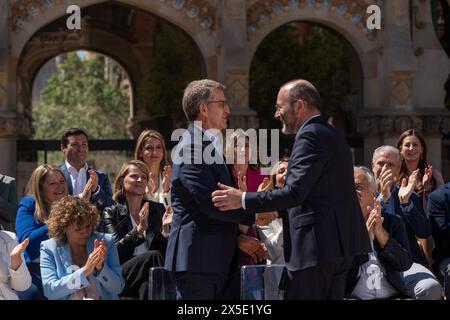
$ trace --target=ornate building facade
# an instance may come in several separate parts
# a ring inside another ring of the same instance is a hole
[[[189,35],[198,48],[204,67],[206,77],[225,83],[232,111],[231,127],[255,128],[259,125],[256,113],[249,104],[249,71],[253,57],[259,45],[268,34],[280,26],[293,21],[307,21],[324,25],[336,31],[352,45],[360,61],[362,72],[363,102],[357,111],[357,129],[364,142],[364,162],[369,165],[373,149],[382,144],[393,144],[400,132],[412,127],[423,131],[428,144],[430,162],[438,169],[442,166],[442,136],[450,132],[450,113],[444,106],[445,92],[444,85],[450,73],[450,61],[437,37],[433,22],[432,8],[428,0],[398,0],[392,1],[370,0],[121,0],[114,1],[88,0],[0,0],[0,151],[0,172],[17,176],[16,140],[32,137],[31,87],[38,70],[45,62],[63,52],[83,49],[96,51],[111,56],[124,67],[134,88],[143,77],[152,51],[152,23],[144,13],[150,13],[168,21]],[[77,4],[83,12],[90,9],[92,14],[83,18],[80,31],[68,31],[61,22],[67,18],[66,8],[71,4]],[[148,118],[134,90],[130,105],[129,125],[133,132],[138,132],[140,123]],[[365,23],[368,17],[366,10],[371,3],[381,7],[382,26],[380,30],[368,30]],[[103,19],[109,12],[106,8],[112,5],[125,7],[126,14]]]

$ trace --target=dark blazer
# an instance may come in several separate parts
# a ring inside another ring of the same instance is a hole
[[[422,251],[418,245],[416,237],[419,238],[425,239],[431,236],[431,225],[422,207],[422,201],[415,192],[411,196],[408,205],[404,208],[400,205],[400,201],[398,196],[399,188],[395,186],[392,190],[391,196],[387,203],[381,205],[384,212],[397,216],[404,221],[412,257],[414,261],[427,267],[427,263]]]
[[[30,263],[37,258],[39,258],[41,242],[49,239],[48,234],[48,225],[37,221],[34,216],[35,210],[35,197],[27,196],[22,198],[19,204],[16,220],[16,230],[19,243],[23,242],[27,238],[29,238],[29,244],[25,250],[24,254],[26,263]]]
[[[146,246],[149,250],[158,250],[164,255],[167,241],[161,232],[162,220],[165,210],[162,204],[150,201],[148,220],[148,226],[146,232],[145,238],[138,235],[135,228],[133,228],[130,213],[126,201],[106,208],[102,211],[102,232],[109,233],[114,236],[121,264],[129,260],[133,257],[134,249],[145,242]],[[144,206],[145,199],[142,204]]]
[[[106,207],[113,205],[115,203],[112,199],[112,191],[110,182],[107,174],[103,172],[95,170],[98,176],[99,180],[98,184],[100,189],[97,195],[92,194],[90,202],[96,205],[99,210],[103,210]],[[70,174],[65,164],[64,164],[59,167],[63,173],[65,177],[68,188],[69,195],[73,195],[73,189],[71,181]],[[86,171],[87,177],[87,182],[90,177]],[[88,168],[89,171],[93,168]]]
[[[225,164],[208,164],[200,158],[206,148],[215,155],[211,141],[202,141],[203,133],[191,123],[176,148],[175,154],[183,156],[191,163],[180,162],[179,157],[173,157],[172,187],[171,192],[173,212],[173,220],[169,237],[165,263],[165,268],[170,271],[180,272],[184,271],[204,273],[227,274],[237,251],[238,224],[247,221],[250,216],[254,221],[254,216],[247,214],[242,210],[236,210],[221,212],[213,205],[211,196],[212,192],[218,189],[217,183],[220,182],[227,185],[236,186],[230,169]],[[194,141],[194,129],[199,137],[199,141]],[[235,267],[237,268],[237,258]]]
[[[17,197],[17,192],[16,181],[14,178],[0,174],[0,225],[2,225],[4,229],[10,231],[14,231],[14,227],[17,209],[18,200]]]
[[[413,262],[409,249],[409,245],[404,222],[399,217],[385,213],[381,214],[384,218],[383,226],[389,235],[389,240],[383,249],[375,238],[373,244],[376,253],[379,260],[384,267],[386,272],[386,277],[389,283],[398,291],[401,296],[408,297],[413,297],[412,293],[402,280],[401,272],[408,270],[411,266]],[[346,287],[346,296],[350,296],[359,279],[358,272],[361,265],[367,262],[369,258],[367,253],[355,256],[347,276]]]
[[[442,260],[450,257],[450,183],[447,184],[439,188],[430,194],[428,200],[428,208],[429,218],[431,222],[433,238],[435,243],[435,247],[433,251],[433,259],[435,260],[435,264],[439,265]]]
[[[246,209],[259,212],[288,209],[283,216],[284,244],[284,252],[287,270],[296,271],[331,263],[342,257],[351,258],[356,255],[366,252],[370,249],[369,237],[363,219],[355,189],[351,152],[345,138],[334,128],[317,116],[309,120],[297,133],[289,163],[285,187],[267,192],[247,193],[245,199]]]

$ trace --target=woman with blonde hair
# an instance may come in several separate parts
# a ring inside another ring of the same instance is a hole
[[[47,221],[49,217],[51,205],[68,194],[66,181],[62,172],[57,168],[47,164],[44,164],[37,167],[33,172],[29,180],[27,188],[27,196],[21,199],[18,208],[16,220],[16,230],[19,242],[29,239],[29,244],[25,250],[25,261],[32,277],[32,287],[26,292],[19,294],[20,299],[45,299],[42,289],[39,260],[41,242],[48,239],[48,228]]]
[[[140,135],[137,141],[135,152],[135,160],[141,160],[149,167],[149,177],[147,188],[147,190],[150,200],[161,203],[166,207],[171,206],[170,187],[172,168],[167,161],[167,152],[164,139],[159,132],[152,130],[144,130]]]
[[[50,239],[42,242],[40,264],[44,294],[48,299],[55,300],[116,300],[124,285],[116,245],[115,247],[113,236],[95,231],[100,219],[98,209],[87,200],[71,196],[66,196],[52,206],[50,218],[47,220]]]
[[[102,215],[104,232],[113,234],[117,245],[120,262],[123,267],[123,273],[125,280],[125,286],[121,296],[123,297],[147,299],[149,270],[152,267],[160,267],[164,265],[164,257],[172,214],[171,207],[164,208],[162,204],[148,199],[145,191],[149,178],[149,169],[144,162],[137,160],[131,160],[124,164],[116,178],[114,186],[113,197],[117,204],[104,209]]]

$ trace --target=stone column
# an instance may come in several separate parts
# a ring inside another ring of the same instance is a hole
[[[8,64],[10,56],[9,43],[10,39],[9,35],[8,18],[9,11],[8,0],[0,0],[0,148],[1,152],[0,161],[0,173],[10,175],[16,177],[16,139],[17,135],[16,130],[17,125],[16,120],[16,114],[9,102],[8,95]]]
[[[221,5],[222,23],[219,27],[220,41],[222,44],[220,55],[221,55],[223,81],[227,88],[226,93],[231,109],[229,128],[241,128],[245,129],[258,127],[258,121],[256,112],[249,108],[249,76],[248,72],[249,68],[246,57],[247,51],[247,9],[245,1],[235,0],[222,0]]]
[[[383,75],[381,80],[384,84],[383,104],[386,108],[403,111],[411,110],[413,106],[412,93],[413,78],[415,70],[414,63],[414,53],[410,31],[410,13],[408,0],[399,0],[395,1],[385,1],[383,14],[385,23],[382,30],[383,38]]]

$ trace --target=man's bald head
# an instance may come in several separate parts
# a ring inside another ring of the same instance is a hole
[[[320,95],[316,88],[309,81],[302,79],[298,79],[287,82],[283,85],[281,89],[289,91],[288,92],[292,101],[301,99],[306,102],[307,108],[320,110]]]

